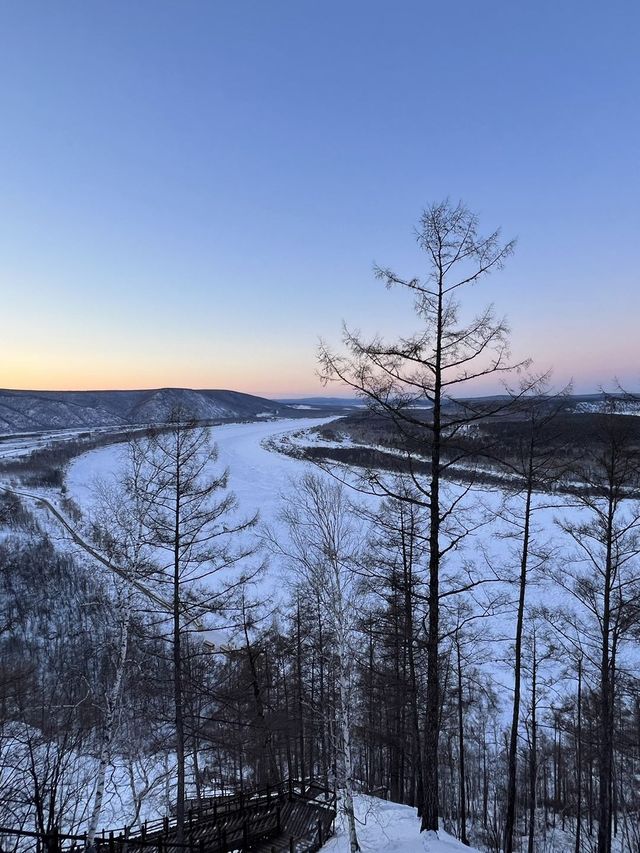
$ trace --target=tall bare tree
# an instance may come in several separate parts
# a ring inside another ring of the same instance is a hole
[[[138,582],[146,579],[153,570],[145,528],[145,506],[144,491],[140,482],[142,471],[142,460],[134,455],[134,446],[129,443],[128,463],[123,473],[124,480],[97,480],[94,488],[96,504],[92,514],[92,537],[107,559],[117,566],[121,575],[113,575],[115,604],[117,623],[113,646],[113,672],[110,685],[105,691],[100,752],[92,808],[87,831],[88,838],[94,843],[102,813],[107,768],[111,758],[111,751],[128,654],[131,624],[136,606],[136,591],[127,580]]]
[[[131,445],[132,466],[138,473],[135,483],[131,483],[141,504],[141,512],[148,542],[154,547],[158,568],[154,576],[157,583],[171,589],[172,615],[172,648],[177,769],[176,815],[178,838],[182,836],[185,793],[185,758],[184,655],[188,653],[188,636],[208,612],[222,609],[233,589],[239,589],[247,579],[245,562],[254,551],[253,544],[238,536],[256,524],[256,517],[242,518],[237,515],[237,499],[228,489],[228,471],[214,473],[218,449],[210,442],[210,429],[196,424],[185,410],[177,409],[172,414],[168,426],[153,430]]]
[[[514,644],[514,689],[508,751],[508,765],[506,785],[507,800],[503,844],[504,853],[512,853],[517,793],[517,767],[522,675],[522,649],[525,625],[526,596],[531,575],[539,571],[549,558],[549,545],[534,524],[535,514],[549,506],[549,498],[535,501],[535,493],[549,491],[561,474],[558,462],[560,444],[554,422],[565,404],[568,388],[558,395],[548,395],[548,376],[543,376],[536,382],[528,382],[529,391],[518,399],[513,410],[509,428],[513,434],[511,452],[502,455],[500,462],[511,477],[501,516],[506,528],[501,535],[514,543],[514,554],[519,564],[517,605]]]
[[[441,701],[439,631],[441,567],[443,560],[467,532],[464,522],[456,526],[456,507],[460,506],[460,495],[442,496],[442,478],[462,458],[455,441],[468,426],[492,411],[492,405],[477,407],[459,400],[471,383],[509,371],[516,367],[510,360],[507,325],[490,306],[465,323],[461,319],[460,295],[495,270],[499,270],[514,250],[514,241],[502,242],[499,229],[485,235],[480,234],[478,218],[463,204],[452,205],[448,200],[429,206],[421,215],[416,238],[427,259],[425,276],[406,279],[387,268],[376,268],[377,275],[389,288],[399,288],[412,296],[419,327],[416,333],[388,343],[378,335],[369,340],[345,326],[343,338],[345,352],[340,355],[322,343],[319,355],[321,375],[325,381],[338,381],[350,387],[367,402],[373,410],[389,417],[403,446],[411,477],[429,516],[428,605],[428,649],[422,830],[437,831],[439,823],[438,763]],[[428,456],[431,467],[426,478],[416,474],[415,457]],[[389,486],[376,476],[376,487],[389,494]]]

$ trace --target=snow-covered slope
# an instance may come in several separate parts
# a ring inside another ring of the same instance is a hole
[[[463,853],[478,853],[478,851],[462,844],[447,833],[440,831],[437,838],[434,833],[420,834],[420,822],[415,808],[363,795],[357,795],[354,802],[357,821],[357,833],[363,853]],[[346,829],[338,822],[336,835],[321,849],[326,853],[350,853],[349,840]]]
[[[229,390],[198,390],[167,388],[139,391],[63,391],[57,392],[0,390],[0,434],[58,428],[68,428],[160,423],[166,421],[173,408],[179,404],[198,419],[205,420],[224,418],[253,417],[258,415],[296,413],[287,406],[264,398]]]
[[[118,416],[102,406],[83,405],[69,400],[17,392],[0,391],[0,432],[6,433],[36,431],[46,429],[72,428],[98,426],[113,426],[127,423],[125,419]]]

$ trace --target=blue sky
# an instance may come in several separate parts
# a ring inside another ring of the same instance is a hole
[[[0,387],[73,388],[180,386],[227,387],[273,395],[316,393],[315,354],[318,336],[338,342],[342,319],[366,331],[401,332],[412,329],[411,305],[398,293],[386,291],[371,275],[374,261],[411,277],[424,268],[412,234],[422,206],[446,196],[465,199],[487,229],[502,225],[506,237],[518,236],[518,248],[508,267],[470,295],[470,311],[490,300],[510,318],[515,355],[531,355],[540,369],[553,366],[559,383],[573,376],[577,391],[590,391],[615,375],[631,386],[639,386],[640,244],[640,6],[634,2],[412,2],[284,0],[64,1],[13,0],[0,4],[0,243],[1,334]]]

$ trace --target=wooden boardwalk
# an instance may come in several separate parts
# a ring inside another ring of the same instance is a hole
[[[262,853],[315,853],[332,834],[335,815],[335,795],[314,781],[292,781],[283,784],[229,796],[210,798],[188,802],[181,843],[177,839],[177,829],[173,820],[166,818],[162,821],[146,825],[142,832],[126,831],[108,834],[96,841],[97,853],[149,853],[153,850],[163,853],[182,853],[186,850],[196,853],[231,853],[237,851]]]
[[[335,795],[313,780],[291,781],[278,785],[232,795],[186,802],[186,814],[180,842],[175,819],[170,816],[139,827],[126,827],[119,831],[102,832],[91,845],[85,835],[61,835],[56,830],[46,834],[0,827],[0,836],[21,837],[20,850],[26,853],[86,853],[208,853],[315,853],[333,833],[335,815]]]

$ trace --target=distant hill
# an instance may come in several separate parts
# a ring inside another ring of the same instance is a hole
[[[28,432],[54,429],[153,424],[166,422],[173,408],[178,405],[183,406],[199,420],[213,420],[266,415],[284,415],[299,416],[300,412],[282,403],[244,393],[227,390],[196,390],[176,388],[133,391],[46,391],[0,390],[0,433]]]
[[[355,397],[330,397],[316,396],[314,397],[281,399],[277,402],[294,407],[319,408],[343,409],[345,408],[364,407],[363,401]]]

